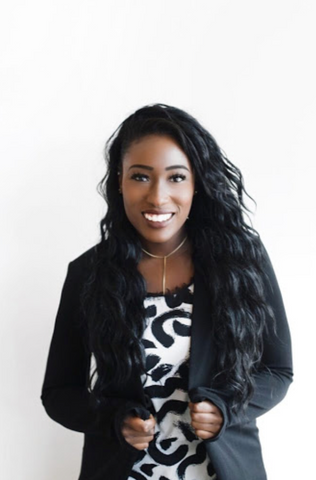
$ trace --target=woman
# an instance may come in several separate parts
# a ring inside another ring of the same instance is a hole
[[[283,399],[292,380],[291,344],[287,321],[281,295],[270,260],[257,232],[244,222],[243,181],[241,173],[223,154],[210,134],[191,116],[179,109],[156,103],[138,110],[123,122],[107,143],[108,170],[99,187],[108,205],[107,213],[101,223],[101,242],[69,264],[50,349],[41,399],[49,416],[68,428],[85,433],[85,437],[80,480],[173,479],[262,480],[266,478],[255,420]]]

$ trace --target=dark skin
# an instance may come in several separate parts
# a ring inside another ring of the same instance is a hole
[[[189,214],[195,191],[195,178],[189,159],[177,144],[169,137],[150,135],[131,145],[122,162],[122,171],[119,176],[119,182],[123,197],[124,205],[127,216],[139,234],[144,248],[154,255],[166,255],[178,246],[185,237],[185,222]],[[209,401],[196,403],[189,402],[191,424],[197,436],[202,439],[212,438],[219,433],[223,422],[221,411]],[[188,239],[181,248],[167,260],[166,285],[168,290],[172,290],[177,286],[190,282],[194,273],[191,246]],[[128,415],[125,419],[122,426],[122,433],[126,441],[135,448],[139,450],[146,449],[154,437],[156,421],[152,414],[147,421],[133,415]],[[163,268],[162,260],[144,255],[138,267],[146,282],[148,292],[160,292]],[[147,222],[144,213],[165,215],[172,214],[172,217],[160,226],[156,223]]]
[[[219,433],[223,422],[223,418],[221,412],[215,405],[208,401],[202,401],[204,402],[195,403],[189,402],[189,406],[191,418],[191,424],[194,429],[197,436],[203,440],[211,438],[215,436]],[[122,429],[122,433],[126,441],[136,449],[141,450],[148,448],[150,442],[153,441],[156,422],[152,414],[148,420],[143,420],[136,416],[130,415],[125,418]]]

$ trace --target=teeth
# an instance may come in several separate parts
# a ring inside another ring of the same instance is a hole
[[[168,220],[172,217],[172,213],[164,214],[154,214],[144,213],[144,217],[149,220],[155,222],[163,222]]]

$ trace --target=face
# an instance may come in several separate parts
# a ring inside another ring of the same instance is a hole
[[[129,220],[139,234],[144,247],[150,249],[152,254],[155,250],[167,254],[181,242],[185,235],[185,223],[190,211],[194,193],[194,174],[187,156],[173,139],[166,136],[148,135],[140,140],[132,143],[122,159],[122,171],[119,177],[119,181],[122,192],[125,211]]]

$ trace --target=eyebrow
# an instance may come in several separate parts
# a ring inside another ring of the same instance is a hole
[[[155,169],[154,168],[146,165],[139,164],[135,164],[130,167],[129,166],[129,170],[133,168],[140,168],[151,171]],[[167,167],[164,169],[167,171],[175,169],[184,169],[190,172],[190,171],[186,166],[182,165],[175,165]]]

